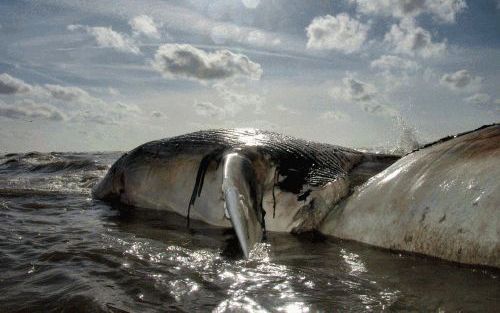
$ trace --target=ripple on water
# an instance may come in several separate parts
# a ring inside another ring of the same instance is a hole
[[[193,221],[191,230],[186,229],[184,219],[176,215],[155,212],[128,214],[119,213],[104,203],[89,199],[90,188],[120,154],[54,154],[32,153],[0,157],[0,290],[0,312],[45,312],[49,311],[86,312],[147,312],[170,311],[260,312],[371,311],[497,311],[500,286],[496,273],[486,270],[475,270],[421,257],[395,254],[354,243],[336,240],[313,240],[285,234],[269,234],[267,242],[253,251],[249,260],[242,260],[234,246],[234,234]],[[65,166],[76,160],[85,160],[78,166]]]

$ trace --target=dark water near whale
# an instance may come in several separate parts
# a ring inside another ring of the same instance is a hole
[[[234,236],[227,231],[196,223],[188,231],[185,219],[175,215],[154,212],[122,213],[104,203],[90,199],[90,189],[120,154],[49,153],[5,154],[0,159],[0,312],[124,312],[199,311],[300,312],[333,311],[365,312],[374,311],[494,312],[500,310],[500,280],[497,273],[490,270],[466,268],[432,259],[387,252],[359,244],[331,239],[323,240],[309,236],[301,238],[287,234],[270,234],[267,243],[262,245],[250,260],[243,260],[234,255]]]

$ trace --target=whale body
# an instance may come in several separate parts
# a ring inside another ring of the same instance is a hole
[[[325,234],[345,239],[349,239],[384,248],[418,253],[460,263],[500,268],[500,124],[495,124],[470,132],[440,140],[405,156],[355,190],[353,194],[337,205],[321,225],[320,231]]]
[[[318,229],[325,217],[338,201],[350,194],[355,186],[359,185],[397,160],[397,156],[364,153],[351,149],[303,140],[271,132],[253,129],[222,129],[196,132],[171,138],[146,143],[125,154],[114,163],[106,175],[93,189],[93,196],[98,199],[117,201],[131,206],[171,211],[187,217],[218,226],[234,228],[244,255],[248,255],[254,244],[262,240],[265,230],[300,233]]]

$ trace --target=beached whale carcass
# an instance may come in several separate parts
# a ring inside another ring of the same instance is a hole
[[[252,129],[223,129],[197,132],[144,144],[125,154],[115,162],[101,182],[92,189],[95,199],[116,200],[131,206],[167,210],[214,225],[234,228],[245,256],[255,243],[261,241],[264,230],[298,233],[317,229],[322,220],[338,201],[349,194],[353,187],[362,183],[394,162],[399,157],[365,153],[332,145],[316,143],[271,132]]]
[[[419,253],[465,264],[482,265],[500,268],[500,123],[483,127],[474,131],[440,140],[405,156],[358,188],[351,196],[337,206],[325,220],[320,229],[322,233],[345,239],[350,239],[385,248]]]

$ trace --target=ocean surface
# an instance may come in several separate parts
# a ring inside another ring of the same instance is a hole
[[[356,243],[311,235],[299,237],[288,234],[269,233],[267,243],[260,245],[249,261],[240,258],[233,232],[192,221],[188,230],[185,218],[172,214],[144,210],[126,211],[92,199],[89,191],[121,153],[27,153],[0,155],[0,312],[125,312],[192,311],[241,312],[314,312],[318,311],[353,312],[387,311],[424,312],[498,312],[500,308],[500,281],[498,272],[488,269],[469,268],[422,256],[398,254]]]

